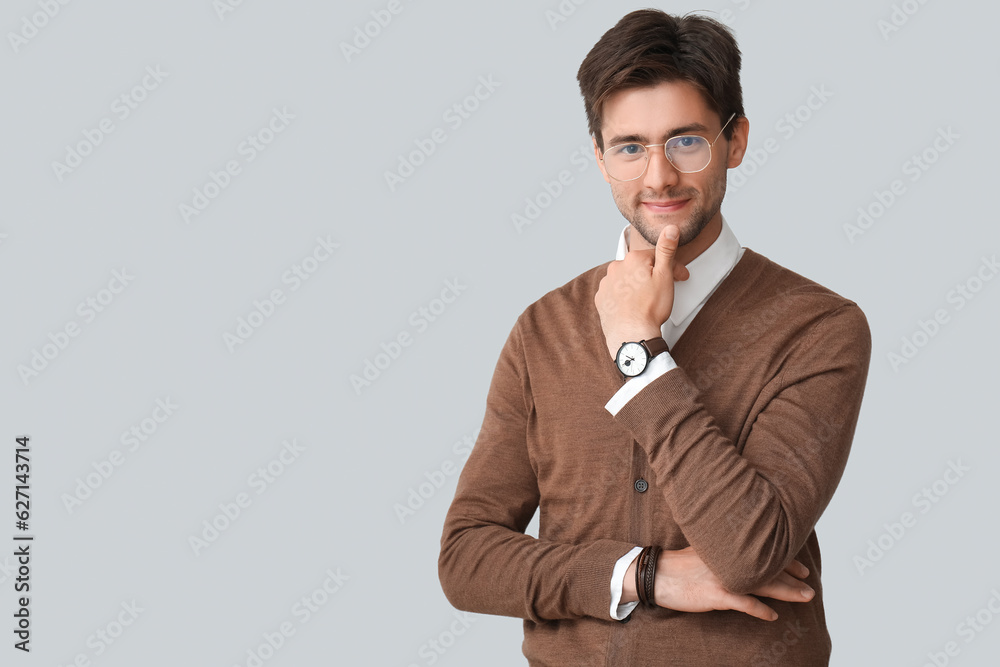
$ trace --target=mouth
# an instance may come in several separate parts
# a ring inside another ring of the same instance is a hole
[[[646,201],[642,202],[642,206],[652,213],[659,213],[664,214],[677,212],[687,205],[690,199],[683,199],[679,200]]]

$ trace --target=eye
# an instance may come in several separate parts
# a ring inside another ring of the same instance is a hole
[[[609,151],[612,157],[624,159],[634,159],[643,156],[645,149],[641,144],[633,143],[615,146]]]
[[[704,139],[698,136],[691,135],[689,136],[683,136],[675,137],[668,141],[667,149],[677,153],[688,153],[698,151],[702,146]]]

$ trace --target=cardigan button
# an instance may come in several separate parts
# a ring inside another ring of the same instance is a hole
[[[648,484],[646,480],[641,478],[635,481],[634,486],[635,490],[640,493],[644,493],[648,488]]]

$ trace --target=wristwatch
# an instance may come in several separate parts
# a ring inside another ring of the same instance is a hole
[[[616,364],[620,372],[628,378],[637,376],[643,372],[652,358],[663,352],[668,352],[667,342],[661,337],[635,342],[626,342],[622,344],[616,356]]]

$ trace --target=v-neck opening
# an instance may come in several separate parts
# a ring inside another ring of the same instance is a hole
[[[759,270],[761,256],[745,246],[743,255],[730,272],[717,287],[675,343],[670,352],[672,356],[683,356],[689,346],[688,340],[700,341],[711,331],[714,324],[720,317],[729,310],[729,306],[743,293]]]

